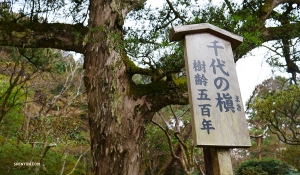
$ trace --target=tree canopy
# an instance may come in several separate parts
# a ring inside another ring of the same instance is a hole
[[[270,130],[274,134],[276,134],[280,141],[288,144],[295,145],[300,145],[299,138],[299,111],[299,86],[291,84],[287,79],[281,77],[277,77],[266,80],[261,84],[257,86],[252,97],[248,102],[248,111],[250,124],[259,125],[257,129],[262,130]],[[261,120],[258,123],[257,120]]]

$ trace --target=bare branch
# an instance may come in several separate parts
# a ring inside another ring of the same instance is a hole
[[[68,175],[71,175],[73,173],[77,166],[79,162],[83,155],[85,155],[90,149],[89,147],[85,152],[80,155],[75,164],[73,168],[70,172],[71,173],[66,174]]]
[[[178,11],[176,11],[173,5],[170,1],[171,0],[166,0],[169,6],[173,12],[176,18],[179,18],[182,22],[183,24],[186,23],[186,20],[180,15]]]

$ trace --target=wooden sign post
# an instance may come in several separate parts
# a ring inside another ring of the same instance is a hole
[[[242,148],[251,146],[249,134],[239,87],[232,50],[237,48],[242,42],[242,37],[235,35],[227,31],[207,23],[202,24],[179,26],[173,27],[170,36],[170,41],[175,41],[184,40],[185,61],[188,81],[189,97],[192,115],[193,133],[194,142],[196,146],[204,147],[208,147],[212,156],[212,160],[214,175],[226,175],[233,174],[231,164],[229,148]]]

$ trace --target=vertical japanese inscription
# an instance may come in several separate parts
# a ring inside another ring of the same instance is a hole
[[[200,140],[199,138],[200,145],[224,145],[228,146],[233,145],[246,144],[236,142],[233,138],[236,133],[240,131],[240,128],[236,129],[235,130],[234,125],[238,125],[239,121],[238,117],[244,117],[244,113],[239,90],[231,48],[230,43],[222,39],[209,34],[200,34],[202,39],[194,39],[190,42],[188,41],[193,35],[186,37],[186,47],[187,51],[192,50],[192,54],[186,53],[187,58],[189,81],[192,101],[193,105],[194,117],[196,134],[201,134]],[[225,139],[227,135],[232,135],[229,139]]]
[[[211,113],[210,111],[212,106],[214,106],[221,112],[227,112],[231,111],[231,112],[235,113],[235,106],[234,102],[238,102],[239,102],[239,96],[235,95],[235,101],[232,97],[230,93],[226,92],[230,89],[230,84],[227,77],[231,77],[227,69],[226,71],[226,62],[221,58],[217,58],[218,54],[218,49],[224,50],[224,47],[218,44],[219,42],[216,40],[212,41],[213,45],[207,45],[207,48],[214,50],[214,55],[210,55],[212,60],[207,59],[203,60],[193,60],[193,66],[194,74],[194,78],[195,86],[197,86],[198,92],[198,96],[197,98],[198,102],[198,106],[200,109],[202,118],[199,120],[202,120],[202,125],[201,130],[206,130],[208,135],[212,132],[209,130],[217,130],[212,124],[212,120],[207,120],[209,119],[205,117],[210,117]],[[205,88],[210,80],[206,78],[205,74],[206,72],[206,60],[211,62],[209,69],[207,70],[218,77],[213,78],[213,83],[216,90],[215,98],[213,98],[213,101],[209,98],[207,93],[208,89],[198,89],[198,85],[201,88]],[[242,110],[240,104],[236,104],[238,111]],[[218,90],[223,92],[221,94]],[[201,72],[201,74],[198,73]]]
[[[244,111],[241,98],[232,50],[237,48],[241,43],[243,39],[241,37],[207,23],[182,26],[174,26],[170,35],[170,41],[180,41],[184,38],[184,49],[189,97],[191,108],[194,143],[198,146],[219,147],[219,146],[230,147],[250,147],[251,144]]]

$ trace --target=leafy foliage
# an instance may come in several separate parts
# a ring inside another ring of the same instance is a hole
[[[171,174],[175,173],[184,174],[196,174],[203,171],[201,167],[203,163],[203,156],[202,152],[195,148],[191,139],[191,125],[189,121],[190,120],[189,107],[187,106],[170,106],[163,109],[155,115],[152,121],[153,125],[148,126],[147,138],[144,143],[146,144],[143,154],[145,157],[144,163],[145,167],[145,174]]]
[[[37,174],[47,174],[51,175],[60,174],[62,168],[65,155],[59,151],[63,148],[58,148],[50,150],[45,158],[45,166],[48,169],[42,169],[39,163],[40,161],[40,156],[43,152],[43,148],[41,145],[33,147],[31,144],[18,144],[14,141],[10,141],[10,142],[3,145],[3,142],[0,142],[1,146],[0,151],[1,160],[0,171],[1,174],[10,174],[14,175],[25,174],[32,175]],[[67,157],[66,164],[64,168],[64,172],[68,173],[72,171],[78,158],[80,153],[70,154]],[[86,172],[86,166],[90,166],[82,162],[80,166],[78,166],[74,174],[81,174]],[[20,166],[19,163],[30,163],[30,161],[32,166]]]
[[[272,133],[276,134],[279,139],[283,142],[289,144],[299,144],[299,126],[300,122],[299,113],[299,109],[300,105],[298,96],[300,92],[298,85],[293,85],[287,84],[287,81],[281,78],[274,79],[276,80],[271,79],[267,80],[257,87],[256,91],[257,93],[255,97],[250,100],[249,107],[249,112],[251,120],[257,119],[262,120],[261,127],[268,127]]]
[[[64,18],[69,18],[76,23],[82,23],[86,22],[87,10],[87,6],[88,0],[74,0],[66,2],[67,1],[61,0],[24,0],[22,1],[5,1],[0,3],[0,19],[6,19],[4,20],[12,19],[19,23],[36,22],[52,22],[56,21],[61,18],[66,17]],[[17,9],[18,13],[11,13],[11,8]],[[64,10],[67,6],[69,9],[69,11]]]
[[[144,140],[143,145],[144,149],[143,150],[144,162],[145,170],[145,174],[157,174],[159,171],[161,167],[159,166],[163,165],[167,161],[170,154],[169,152],[167,139],[164,134],[159,128],[152,125],[148,125],[146,129],[146,137]]]
[[[80,117],[85,115],[84,108],[84,90],[81,79],[82,74],[81,63],[80,61],[75,62],[72,57],[67,55],[62,60],[62,55],[60,51],[48,49],[19,49],[3,48],[1,53],[0,78],[0,106],[2,104],[0,130],[0,143],[1,147],[0,152],[0,174],[60,174],[60,172],[72,172],[76,174],[86,173],[86,167],[91,165],[89,164],[90,157],[86,155],[89,150],[88,143],[88,132],[85,119]],[[40,165],[38,166],[20,166],[15,163],[27,163],[31,161]]]
[[[288,145],[290,146],[287,146],[285,150],[282,151],[282,160],[288,163],[297,168],[300,173],[300,158],[299,160],[300,152],[300,147],[298,146]]]
[[[277,174],[288,175],[295,175],[300,173],[296,170],[290,165],[284,162],[274,159],[264,159],[262,160],[250,160],[243,163],[240,166],[236,172],[236,175],[273,175]]]
[[[150,5],[144,4],[130,13],[127,18],[128,24],[134,25],[125,25],[126,34],[125,38],[127,41],[126,49],[131,59],[150,68],[152,72],[156,72],[163,77],[171,73],[180,73],[184,72],[184,66],[181,42],[175,43],[170,43],[168,36],[170,29],[174,26],[203,23],[210,23],[224,29],[244,37],[244,41],[240,47],[235,51],[235,59],[236,61],[246,55],[250,51],[255,48],[263,46],[269,49],[269,54],[266,54],[267,62],[271,65],[277,68],[283,68],[292,75],[292,78],[295,82],[295,75],[299,70],[297,65],[299,56],[299,40],[297,31],[294,28],[289,31],[276,36],[269,36],[265,35],[270,31],[273,35],[274,24],[278,26],[288,24],[299,22],[299,5],[292,3],[280,4],[274,10],[268,2],[260,1],[243,1],[242,3],[225,1],[219,5],[215,5],[210,2],[203,2],[178,0],[172,1],[169,0],[155,8]],[[172,65],[172,62],[177,62],[176,66],[165,67],[165,65]],[[278,32],[283,29],[278,28]],[[163,64],[164,62],[169,64]]]

